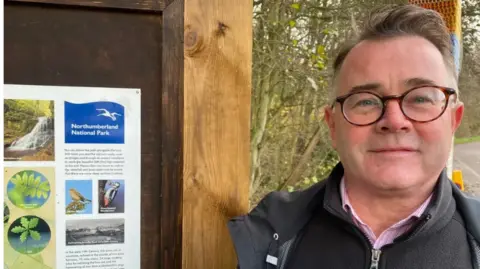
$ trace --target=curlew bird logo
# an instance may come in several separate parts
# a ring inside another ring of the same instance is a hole
[[[97,115],[98,116],[103,116],[111,118],[114,121],[116,121],[116,116],[122,116],[122,115],[115,112],[112,113],[107,110],[103,108],[99,108],[101,109],[97,109],[95,110],[100,111],[104,112]]]

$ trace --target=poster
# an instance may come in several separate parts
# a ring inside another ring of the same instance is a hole
[[[86,268],[133,269],[140,268],[140,207],[141,203],[140,134],[140,89],[14,85],[4,85],[4,148],[3,152],[4,178],[4,268],[15,269],[82,269]]]

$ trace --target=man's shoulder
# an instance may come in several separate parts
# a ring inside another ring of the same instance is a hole
[[[479,197],[465,196],[464,199],[465,199],[466,207],[467,214],[469,214],[472,222],[474,223],[479,230],[480,233],[480,199]],[[480,241],[480,236],[479,239]]]
[[[465,224],[467,229],[472,236],[480,243],[480,199],[466,194],[462,192],[457,188],[454,188],[454,191],[453,191],[456,203],[458,208],[462,214],[465,220]]]
[[[249,214],[253,214],[255,215],[259,214],[266,218],[271,218],[291,216],[291,215],[300,213],[307,208],[317,194],[321,191],[326,182],[322,181],[302,190],[290,191],[271,191],[253,208]]]
[[[247,263],[260,264],[260,260],[265,257],[261,256],[258,261],[252,257],[257,254],[267,250],[271,243],[272,235],[276,234],[282,244],[295,236],[309,218],[309,207],[313,201],[319,202],[321,198],[319,195],[325,184],[322,182],[314,185],[307,189],[293,192],[279,191],[273,191],[266,195],[248,214],[232,218],[228,223],[228,227],[239,257],[239,260]],[[253,253],[252,249],[261,250]]]
[[[271,227],[275,233],[283,234],[288,237],[294,235],[305,223],[310,217],[312,207],[323,201],[321,194],[326,182],[322,181],[311,186],[303,190],[294,191],[290,192],[286,191],[274,191],[270,192],[246,215],[234,218],[231,222],[239,219],[262,230],[260,227]]]

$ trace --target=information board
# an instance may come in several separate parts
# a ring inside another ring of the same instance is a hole
[[[4,85],[4,267],[11,269],[78,269],[82,268],[135,269],[140,268],[141,144],[141,114],[140,89],[20,85]]]

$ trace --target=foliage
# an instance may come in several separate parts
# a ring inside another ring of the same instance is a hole
[[[462,0],[462,34],[463,46],[464,54],[470,55],[478,51],[478,41],[480,41],[480,9],[478,8],[480,1],[476,0]]]
[[[6,203],[4,203],[4,223],[7,223],[9,221],[10,217],[10,211]]]
[[[327,126],[323,122],[323,112],[331,94],[332,62],[342,43],[355,31],[358,18],[374,6],[389,3],[406,1],[368,1],[338,0],[334,1],[318,0],[288,1],[280,0],[259,0],[254,3],[253,81],[251,127],[251,202],[252,206],[268,192],[279,189],[302,189],[327,176],[333,165],[337,163],[338,157],[330,144]]]
[[[53,101],[33,100],[22,100],[6,99],[4,102],[4,112],[6,120],[13,120],[20,121],[25,119],[25,116],[30,117],[53,117]]]
[[[464,138],[480,136],[480,106],[477,105],[480,103],[480,94],[478,94],[480,87],[480,46],[477,44],[480,44],[480,12],[478,8],[480,4],[480,0],[464,0],[462,3],[462,41],[463,53],[461,70],[459,80],[460,99],[465,105],[465,111],[462,123],[456,135],[459,138]]]
[[[38,241],[41,239],[41,234],[37,231],[34,229],[38,226],[39,219],[34,217],[30,218],[30,220],[26,217],[22,217],[21,220],[21,226],[16,226],[11,229],[11,233],[19,234],[19,236],[21,243],[25,242],[27,251],[28,249],[28,237],[32,238],[33,240]]]
[[[330,145],[328,129],[323,121],[324,107],[329,104],[331,93],[332,63],[343,42],[357,30],[361,17],[374,7],[386,4],[408,2],[403,0],[381,0],[377,1],[361,0],[255,0],[254,7],[253,78],[251,129],[251,158],[250,199],[252,207],[268,192],[279,189],[292,190],[302,189],[324,179],[338,160],[338,156]],[[478,91],[480,84],[480,60],[478,50],[478,31],[475,27],[480,20],[477,8],[479,0],[461,1],[464,6],[462,19],[465,51],[460,84],[463,97],[466,102],[466,118],[458,134],[467,136],[480,134],[480,107],[475,106],[480,102]],[[312,150],[307,150],[313,142]],[[320,140],[314,140],[319,134]]]
[[[73,201],[67,205],[66,210],[66,214],[74,214],[85,209],[85,204],[79,201]]]
[[[40,176],[35,177],[35,173],[32,171],[28,174],[29,171],[24,171],[21,177],[20,173],[16,174],[11,180],[11,181],[15,186],[13,190],[14,191],[21,194],[25,197],[29,196],[33,198],[34,197],[47,199],[50,191],[50,186],[48,181],[42,181]]]
[[[5,144],[9,144],[20,137],[31,131],[38,121],[38,117],[47,117],[52,118],[54,114],[54,108],[53,101],[33,100],[24,100],[4,99],[4,115],[5,119],[4,128],[4,132]]]
[[[463,144],[475,142],[480,142],[480,136],[477,136],[473,137],[459,138],[455,138],[455,144]]]

